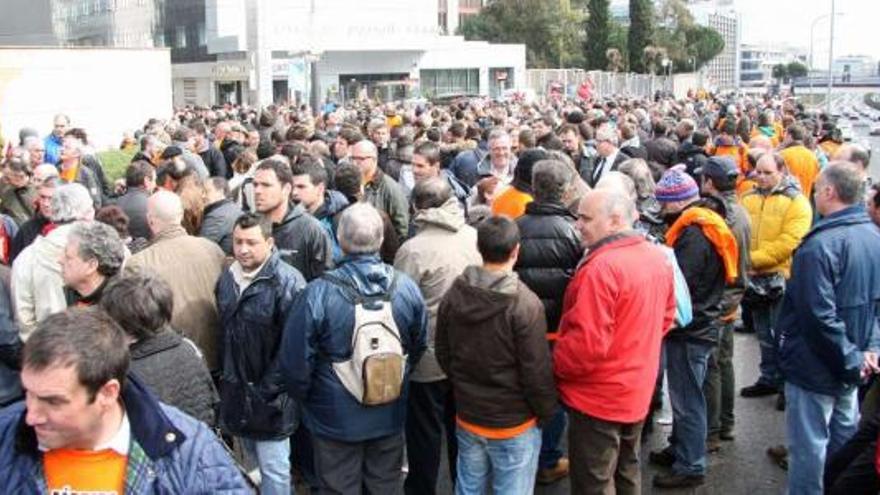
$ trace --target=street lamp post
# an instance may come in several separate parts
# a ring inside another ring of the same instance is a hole
[[[830,117],[831,111],[831,100],[833,84],[833,57],[835,13],[835,0],[831,0],[830,36],[829,47],[829,72],[827,93],[826,100],[826,112]]]
[[[808,82],[809,84],[809,92],[812,96],[813,90],[813,81],[812,72],[814,67],[813,64],[814,42],[814,31],[818,22],[828,18],[832,15],[830,14],[824,14],[817,17],[811,23],[810,35],[809,62]],[[840,16],[844,15],[843,12],[839,12],[833,15]],[[830,66],[829,68],[829,74],[830,72]]]

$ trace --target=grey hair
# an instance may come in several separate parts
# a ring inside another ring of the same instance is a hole
[[[447,202],[454,195],[448,181],[439,177],[434,177],[416,183],[412,191],[411,198],[413,206],[416,210],[423,210],[431,208],[438,208]]]
[[[56,189],[51,202],[51,219],[55,224],[65,223],[78,220],[90,220],[94,213],[94,207],[93,200],[87,189],[82,185],[78,183],[71,183],[62,185]]]
[[[346,254],[369,254],[378,252],[383,241],[384,223],[377,209],[367,203],[357,203],[345,209],[342,214],[339,223],[337,235],[341,250]]]
[[[606,188],[599,191],[604,192],[603,212],[609,216],[617,216],[626,221],[631,227],[638,218],[638,214],[635,203],[632,199],[629,198],[623,190],[616,188]]]
[[[71,231],[68,243],[75,238],[78,242],[78,256],[85,261],[93,259],[98,262],[97,272],[106,277],[114,276],[119,273],[125,258],[125,245],[114,228],[101,222],[92,221],[88,222],[77,223]]]
[[[616,130],[607,125],[602,125],[604,126],[600,126],[596,132],[595,138],[597,142],[602,141],[607,141],[611,142],[615,146],[617,146],[619,142],[619,138],[618,134]]]
[[[636,158],[627,160],[621,163],[618,168],[618,171],[628,176],[633,181],[638,198],[643,199],[655,196],[656,184],[654,180],[650,169],[645,160]]]
[[[562,202],[564,196],[569,188],[574,172],[571,166],[557,160],[546,160],[541,160],[536,163],[532,172],[532,185],[534,197],[536,201],[547,202]]]
[[[634,202],[638,199],[637,192],[634,181],[627,175],[618,171],[611,171],[606,173],[605,173],[596,185],[595,189],[614,189],[624,193],[631,198]]]
[[[511,137],[509,133],[505,130],[501,128],[494,128],[489,133],[487,141],[490,142],[500,139],[506,139],[511,142]]]
[[[864,183],[859,172],[861,166],[847,161],[833,161],[821,171],[819,180],[824,184],[831,186],[834,190],[840,202],[847,205],[853,205],[861,201],[864,196]]]

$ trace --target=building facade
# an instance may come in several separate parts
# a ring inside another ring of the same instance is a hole
[[[485,0],[235,0],[42,0],[49,31],[58,45],[140,48],[168,48],[171,54],[174,103],[208,105],[230,103],[261,105],[284,101],[308,102],[309,95],[337,101],[366,97],[388,99],[456,94],[498,95],[506,89],[525,85],[525,45],[492,45],[482,42],[469,42],[453,34],[464,18],[480,12]]]
[[[832,70],[835,78],[841,78],[845,81],[855,79],[878,76],[878,67],[877,60],[873,57],[866,55],[846,55],[833,59]]]
[[[807,50],[801,47],[796,47],[788,45],[763,43],[764,44],[743,43],[740,47],[740,88],[769,88],[774,82],[772,75],[773,67],[779,64],[787,64],[793,62],[807,63]]]
[[[719,90],[729,90],[738,88],[740,80],[740,66],[741,22],[731,0],[691,0],[688,5],[696,23],[713,28],[720,34],[725,44],[723,51],[708,63],[704,69],[708,85]]]

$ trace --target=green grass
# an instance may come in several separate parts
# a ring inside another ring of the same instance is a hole
[[[124,177],[125,171],[135,153],[134,151],[129,153],[118,150],[110,150],[97,153],[103,166],[104,172],[111,183],[117,179]]]

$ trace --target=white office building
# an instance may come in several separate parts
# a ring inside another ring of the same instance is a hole
[[[792,62],[799,62],[807,66],[808,53],[805,48],[775,43],[743,43],[740,47],[740,87],[745,88],[767,88],[774,83],[772,75],[773,67],[779,64],[788,64]]]
[[[736,89],[740,81],[740,66],[741,20],[735,9],[731,0],[690,0],[687,5],[695,20],[699,24],[713,28],[720,34],[725,44],[723,51],[708,63],[704,69],[707,81],[710,87],[720,90]]]
[[[525,85],[525,45],[493,45],[483,42],[466,42],[462,37],[442,35],[440,9],[437,0],[262,0],[206,0],[207,52],[217,56],[217,61],[177,64],[173,66],[175,105],[238,102],[263,105],[290,97],[302,102],[314,90],[322,100],[329,98],[338,101],[361,97],[396,99],[417,95],[434,96],[465,94],[496,96],[508,88],[519,88]]]

